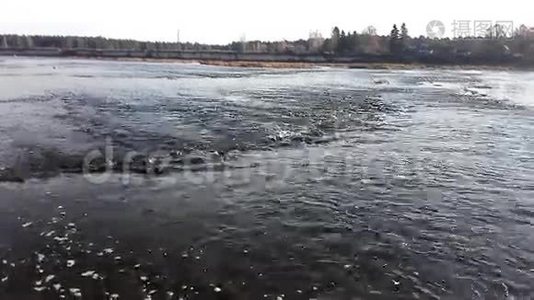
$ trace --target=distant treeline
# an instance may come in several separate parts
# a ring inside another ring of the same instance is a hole
[[[121,39],[110,39],[102,37],[11,35],[0,35],[0,53],[39,53],[48,49],[57,49],[57,55],[90,56],[124,56],[164,58],[198,58],[207,57],[217,59],[217,55],[209,53],[219,53],[222,59],[233,59],[261,57],[272,60],[278,57],[293,57],[293,61],[305,57],[322,57],[324,61],[350,61],[383,60],[389,62],[412,62],[446,64],[511,64],[534,65],[534,37],[531,31],[526,31],[524,25],[511,36],[501,34],[492,34],[482,37],[432,39],[423,36],[416,38],[410,37],[407,27],[403,24],[399,28],[395,25],[388,36],[377,35],[375,30],[370,26],[362,32],[344,31],[335,26],[329,38],[324,38],[317,34],[312,34],[308,40],[266,42],[258,41],[244,41],[234,42],[227,45],[213,45],[194,43],[151,42]],[[199,53],[196,57],[190,53]]]

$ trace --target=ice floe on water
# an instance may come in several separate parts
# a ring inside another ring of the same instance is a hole
[[[93,271],[89,270],[91,271],[87,271],[80,274],[83,277],[91,277],[97,272]]]
[[[82,297],[82,293],[80,289],[78,288],[70,288],[69,290],[70,294],[71,294],[75,297],[80,298]]]
[[[67,260],[66,266],[69,268],[73,267],[75,264],[75,260]]]

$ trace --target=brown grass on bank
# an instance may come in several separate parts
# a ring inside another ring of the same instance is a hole
[[[199,63],[206,65],[222,66],[231,67],[256,68],[311,68],[317,66],[317,64],[308,63],[304,62],[287,62],[265,61],[234,61],[212,60],[203,60]]]
[[[161,58],[140,58],[122,57],[118,58],[100,57],[70,57],[74,58],[90,59],[116,61],[132,61],[158,63],[194,63],[206,65],[232,67],[251,68],[295,69],[305,69],[321,67],[359,69],[403,70],[432,69],[441,69],[464,70],[468,69],[479,70],[497,70],[502,71],[518,69],[511,66],[468,65],[434,65],[415,63],[372,63],[368,62],[350,63],[321,63],[299,62],[265,61],[256,61],[202,60],[180,59],[171,58],[167,59]]]

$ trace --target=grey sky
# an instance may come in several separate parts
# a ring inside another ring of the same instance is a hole
[[[411,34],[416,36],[425,34],[426,23],[435,19],[443,21],[447,28],[447,34],[452,35],[453,20],[469,20],[512,21],[517,25],[521,24],[534,25],[534,18],[531,13],[534,5],[527,1],[512,0],[504,1],[458,0],[440,1],[391,1],[379,0],[367,1],[341,0],[307,1],[272,0],[268,1],[225,0],[153,0],[149,1],[99,0],[47,0],[4,0],[0,7],[0,33],[67,35],[99,35],[116,38],[131,38],[143,40],[153,40],[176,41],[179,28],[181,41],[196,41],[204,43],[227,43],[245,36],[247,40],[274,40],[307,38],[310,31],[319,30],[324,36],[328,36],[332,27],[336,25],[344,29],[361,31],[367,25],[374,25],[380,34],[387,34],[394,23],[406,22]]]

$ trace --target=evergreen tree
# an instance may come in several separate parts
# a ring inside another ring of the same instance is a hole
[[[401,38],[403,40],[408,40],[409,38],[408,30],[405,23],[403,23],[401,27],[400,39]]]
[[[390,39],[394,40],[398,40],[400,37],[399,31],[396,24],[394,24],[390,34]]]
[[[338,49],[339,44],[341,35],[340,32],[340,30],[337,26],[333,28],[330,41],[329,44],[329,50],[332,51],[336,52]]]
[[[333,28],[332,33],[332,39],[337,39],[337,41],[340,37],[340,30],[337,26]]]
[[[344,30],[342,30],[339,38],[339,42],[336,50],[338,50],[335,52],[342,53],[346,51],[347,42],[346,44],[347,39],[346,34]]]
[[[390,52],[393,53],[398,53],[399,49],[399,46],[400,34],[396,24],[394,24],[390,34]]]
[[[401,27],[400,39],[399,48],[400,51],[405,51],[408,47],[408,43],[410,36],[409,38],[408,30],[405,23],[403,23]]]

